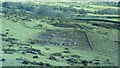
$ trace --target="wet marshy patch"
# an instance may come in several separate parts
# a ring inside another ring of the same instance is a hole
[[[73,47],[71,46],[76,47],[74,46],[85,48],[83,47],[87,48],[85,47],[90,48],[89,45],[89,43],[86,37],[86,36],[85,32],[78,30],[50,30],[52,31],[48,31],[38,34],[38,36],[37,36],[33,39],[30,40],[29,43],[34,44],[36,44],[49,45],[49,44],[63,46],[70,46]]]

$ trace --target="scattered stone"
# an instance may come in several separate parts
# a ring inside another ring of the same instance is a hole
[[[101,63],[99,62],[94,62],[94,64],[99,65]]]
[[[18,39],[14,38],[7,38],[10,40],[18,41]]]
[[[51,67],[51,65],[47,63],[39,62],[33,61],[35,62],[29,62],[34,65],[38,65],[46,67]]]
[[[12,36],[14,35],[9,35]]]
[[[1,36],[6,37],[7,35],[2,33]]]
[[[63,56],[61,56],[61,58],[66,58]]]
[[[62,51],[62,53],[70,53],[70,51],[66,50],[68,51]]]
[[[27,48],[27,53],[37,54],[41,54],[41,50],[30,48],[28,50]]]
[[[9,31],[9,29],[5,30],[8,31]]]
[[[97,60],[93,60],[93,63],[97,65],[100,64],[100,60],[96,59]]]
[[[46,29],[46,31],[53,31],[50,29]]]
[[[14,44],[18,44],[17,43],[16,41],[12,41],[11,39],[10,43],[14,45]]]
[[[51,65],[47,63],[45,63],[45,66],[50,67],[51,67]]]
[[[36,65],[41,65],[41,63],[34,61],[35,62],[31,62],[31,64]]]
[[[55,35],[56,34],[51,34],[50,37],[54,37]]]
[[[28,42],[31,44],[36,44],[36,42],[32,41]]]
[[[30,44],[22,43],[16,43],[19,45],[26,46],[30,46]]]
[[[45,64],[41,62],[39,62],[35,64],[43,66]]]
[[[15,45],[9,44],[7,45],[10,47],[14,46]]]
[[[89,63],[92,63],[92,61],[89,61]]]
[[[64,45],[66,44],[63,42],[57,44],[61,46]]]
[[[33,56],[33,58],[38,58],[38,56]]]
[[[108,58],[107,60],[106,58],[105,63],[110,64],[111,64],[110,60]]]
[[[96,61],[101,61],[99,59],[95,59],[97,60],[93,60]]]
[[[71,57],[75,58],[79,58],[78,59],[82,56],[76,55],[71,55]]]
[[[1,58],[1,61],[5,61],[7,60],[3,58],[2,60]]]
[[[53,53],[50,55],[57,56],[62,56],[62,54],[60,53]]]
[[[29,64],[29,61],[25,60],[21,63],[25,64]]]
[[[12,44],[16,44],[18,40],[14,38],[2,38],[3,41],[10,42]]]
[[[73,42],[74,45],[78,44],[76,43],[78,42]]]
[[[7,48],[9,49],[1,49],[3,50],[5,54],[12,54],[16,52],[16,50],[14,49]]]
[[[29,49],[31,47],[27,46],[18,46],[21,48],[25,49]]]
[[[65,48],[65,50],[69,50],[69,48]]]
[[[13,52],[11,51],[5,51],[5,54],[13,54]]]
[[[83,60],[82,59],[81,64],[87,65],[88,63],[88,61],[87,60]]]
[[[7,38],[2,38],[2,41],[10,42],[9,41]]]
[[[19,57],[21,58],[16,58],[16,60],[18,60],[23,61],[27,59],[25,58]]]
[[[22,54],[26,54],[27,52],[26,51],[22,51]]]
[[[7,31],[5,34],[9,34]]]
[[[54,56],[51,56],[47,59],[58,61]]]
[[[78,60],[74,58],[73,58],[66,59],[67,62],[72,65],[74,64],[78,64]]]
[[[50,50],[50,48],[45,48],[46,50]]]

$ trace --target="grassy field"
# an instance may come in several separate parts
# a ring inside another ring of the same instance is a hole
[[[91,13],[95,10],[108,8],[112,8],[117,9],[117,7],[111,6],[102,6],[104,5],[99,6],[92,4],[94,5],[85,4],[90,6],[91,7],[87,7],[80,3],[76,3],[72,4],[68,3],[44,3],[46,9],[42,8],[38,9],[41,10],[41,13],[37,14],[33,14],[32,10],[28,13],[27,13],[30,9],[25,10],[25,9],[17,9],[21,11],[22,12],[18,12],[15,10],[8,9],[12,10],[5,13],[3,11],[4,16],[0,19],[2,19],[2,34],[1,32],[2,40],[2,58],[0,58],[0,62],[2,62],[4,67],[5,66],[118,66],[118,43],[120,42],[118,39],[118,33],[119,29],[116,27],[112,27],[116,25],[116,24],[112,22],[108,22],[92,21],[81,21],[83,20],[78,21],[73,19],[74,20],[70,19],[74,17],[70,16],[70,15],[81,14],[80,18],[83,18],[93,16],[104,16],[102,17],[111,16],[119,16],[114,14],[112,15],[108,14],[104,15],[96,14]],[[74,9],[74,6],[78,6],[76,7],[80,9],[82,5],[82,9],[87,9],[90,11],[83,15],[78,12],[82,12],[76,8]],[[34,7],[39,8],[40,3],[28,3],[28,6],[31,6],[38,5]],[[118,18],[112,18],[114,19],[108,18],[101,18],[114,21],[118,21]],[[54,7],[55,11],[52,10],[53,6]],[[39,10],[35,9],[36,13]],[[13,2],[12,8],[15,4]],[[63,12],[63,18],[58,16],[62,16]],[[101,24],[104,26],[99,26],[99,24]],[[9,12],[14,12],[15,11],[15,13],[11,13]],[[6,9],[7,11],[8,7],[8,5]],[[88,9],[92,9],[93,11],[92,11]],[[67,16],[67,13],[71,13],[69,14]],[[71,6],[71,5],[75,5],[72,7]],[[97,24],[98,25],[93,25],[93,24]],[[48,11],[48,9],[50,10],[52,11]],[[68,9],[68,11],[66,10],[64,9]],[[78,18],[80,17],[76,17],[74,18]],[[2,6],[5,8],[6,8],[6,7]],[[24,13],[23,10],[25,11]],[[45,14],[43,13],[46,12]],[[103,25],[106,24],[108,25]]]

